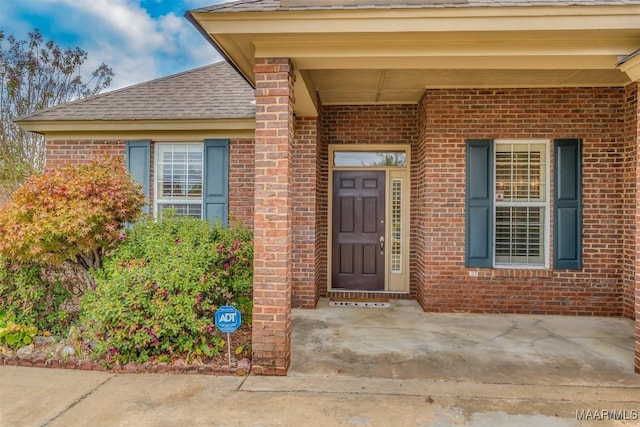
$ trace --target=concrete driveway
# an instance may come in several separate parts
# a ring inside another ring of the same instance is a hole
[[[634,325],[631,320],[620,318],[526,315],[459,314],[425,314],[416,301],[400,300],[392,301],[392,308],[338,307],[329,306],[328,300],[321,300],[316,310],[293,310],[292,361],[290,376],[319,376],[338,375],[353,377],[429,380],[466,381],[491,384],[580,385],[599,384],[605,386],[640,385],[640,377],[633,373],[634,343]]]
[[[102,372],[0,366],[0,426],[139,426],[245,426],[249,427],[290,426],[492,427],[501,426],[538,427],[637,426],[640,419],[640,377],[632,374],[632,322],[622,319],[500,315],[424,314],[414,301],[396,301],[391,309],[331,307],[323,300],[317,310],[295,310],[293,322],[293,355],[289,377],[217,377],[197,375],[118,374]]]

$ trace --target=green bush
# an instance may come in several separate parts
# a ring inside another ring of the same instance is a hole
[[[77,313],[70,313],[69,307],[73,298],[73,287],[74,281],[65,269],[39,265],[38,263],[22,264],[13,262],[0,258],[0,306],[7,315],[17,323],[34,326],[41,331],[46,331],[56,335],[64,335]]]
[[[225,229],[220,222],[210,228],[209,222],[164,212],[163,218],[155,222],[150,219],[142,220],[126,233],[125,240],[105,261],[102,269],[94,272],[96,287],[85,294],[82,303],[81,317],[88,333],[88,339],[95,342],[96,357],[106,356],[107,362],[147,361],[153,355],[184,355],[188,358],[203,354],[209,356],[217,354],[223,343],[214,325],[214,313],[218,306],[235,303],[237,299],[247,295],[252,285],[253,250],[250,231],[240,225]]]
[[[31,344],[37,333],[37,328],[33,326],[29,326],[16,323],[14,318],[7,314],[5,310],[0,310],[0,345],[4,344],[11,348],[16,349]]]

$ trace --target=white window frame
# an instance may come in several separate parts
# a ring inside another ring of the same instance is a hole
[[[194,199],[183,199],[161,198],[159,190],[160,166],[160,147],[165,146],[191,145],[200,147],[202,155],[201,164],[202,175],[201,182],[202,187],[204,187],[204,146],[203,143],[194,141],[169,141],[165,142],[156,142],[154,145],[154,216],[157,219],[160,213],[159,207],[162,205],[181,204],[194,205],[201,205],[201,213],[200,218],[203,218],[204,202],[203,197],[204,193],[204,189],[202,188],[199,200]]]
[[[551,180],[550,159],[550,149],[551,145],[550,140],[543,139],[519,140],[502,139],[498,140],[494,140],[493,167],[493,192],[497,193],[498,182],[496,178],[497,172],[497,163],[496,159],[499,145],[545,145],[545,165],[544,170],[546,175],[545,180],[545,202],[496,202],[497,194],[494,193],[493,214],[493,264],[495,268],[534,269],[549,269],[550,245],[550,212],[551,208],[550,195]],[[496,226],[496,210],[498,206],[505,207],[544,207],[544,228],[543,263],[538,264],[518,263],[505,263],[496,261],[496,241],[497,237]]]

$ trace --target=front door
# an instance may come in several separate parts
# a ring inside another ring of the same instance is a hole
[[[380,291],[384,290],[384,272],[385,198],[385,171],[333,171],[332,252],[332,289],[340,289]]]

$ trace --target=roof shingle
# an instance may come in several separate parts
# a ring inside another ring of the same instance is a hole
[[[255,117],[255,100],[253,88],[226,62],[220,62],[211,65],[150,81],[39,111],[21,117],[18,121],[81,120],[175,120],[198,119],[239,119]]]
[[[193,10],[193,12],[248,12],[322,10],[371,9],[392,9],[462,7],[517,7],[540,6],[574,6],[625,5],[640,4],[640,0],[472,0],[464,1],[430,0],[422,1],[393,1],[375,0],[368,3],[364,1],[345,1],[341,3],[337,1],[325,1],[309,2],[293,1],[288,4],[279,0],[240,0],[232,2],[218,4]]]

